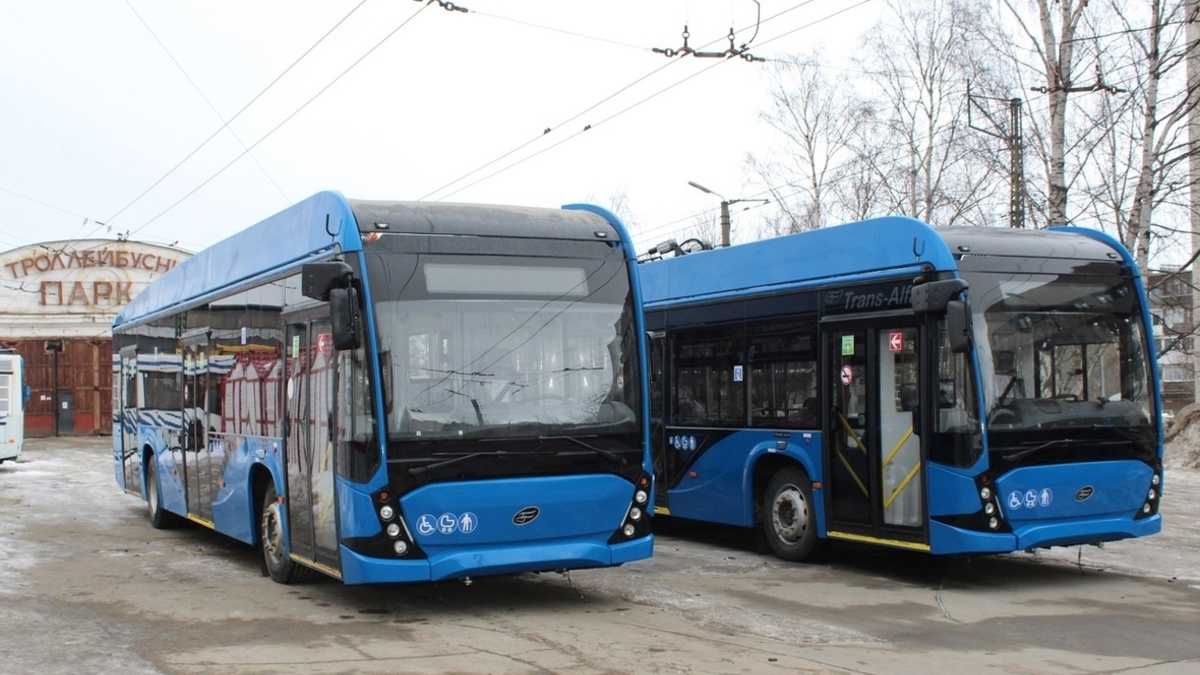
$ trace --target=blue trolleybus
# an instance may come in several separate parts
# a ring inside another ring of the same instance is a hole
[[[652,494],[644,372],[644,335],[632,244],[619,220],[600,208],[578,205],[555,209],[348,200],[328,191],[314,196],[199,253],[166,274],[133,299],[114,321],[115,477],[124,491],[144,497],[153,526],[164,527],[186,519],[261,548],[264,570],[281,583],[295,582],[315,569],[350,584],[432,581],[485,575],[611,566],[652,555],[649,505]]]
[[[791,561],[807,558],[819,540],[846,540],[939,554],[990,553],[1102,542],[1159,533],[1162,484],[1161,400],[1151,345],[1151,325],[1142,280],[1127,250],[1105,234],[1069,226],[1040,231],[991,228],[935,228],[912,219],[889,217],[643,263],[640,272],[651,351],[651,418],[657,513],[702,521],[761,528],[777,556]]]

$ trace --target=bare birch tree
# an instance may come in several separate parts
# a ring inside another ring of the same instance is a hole
[[[1045,84],[1038,88],[1046,95],[1049,144],[1048,152],[1044,157],[1046,163],[1047,187],[1046,213],[1049,224],[1067,224],[1068,186],[1066,165],[1066,128],[1068,95],[1078,91],[1075,72],[1075,36],[1088,4],[1088,0],[1032,0],[1037,13],[1035,24],[1014,0],[1002,0],[1020,29],[1029,39],[1037,55]]]
[[[1110,229],[1134,255],[1141,269],[1149,269],[1153,243],[1180,239],[1174,234],[1186,225],[1186,212],[1183,201],[1188,187],[1186,122],[1196,97],[1187,95],[1184,70],[1186,47],[1182,26],[1183,6],[1176,0],[1143,0],[1136,2],[1109,0],[1100,7],[1094,30],[1105,25],[1104,46],[1097,51],[1109,94],[1081,100],[1078,108],[1090,141],[1087,154],[1081,158],[1084,203],[1079,213],[1092,218],[1101,229]]]
[[[867,32],[865,56],[860,62],[879,96],[873,125],[859,127],[858,158],[872,168],[876,182],[887,187],[888,210],[942,225],[968,224],[989,225],[997,221],[997,192],[1003,192],[1003,175],[996,176],[992,162],[981,161],[987,150],[981,138],[969,129],[966,112],[968,82],[989,82],[991,77],[988,53],[977,45],[985,12],[978,3],[958,0],[936,0],[932,2],[891,1],[891,16]]]
[[[851,145],[855,129],[868,112],[849,86],[832,84],[820,65],[820,53],[806,57],[794,57],[777,63],[772,72],[771,107],[760,116],[786,141],[774,151],[763,155],[750,155],[746,165],[767,188],[779,218],[766,222],[766,234],[777,235],[819,228],[845,219],[845,214],[837,209],[834,187],[842,178],[840,166],[852,158]]]

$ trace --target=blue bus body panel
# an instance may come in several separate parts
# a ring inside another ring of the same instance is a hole
[[[1134,520],[1147,498],[1154,470],[1143,462],[1124,460],[1018,468],[999,477],[995,483],[1002,511],[1017,537],[1016,548],[1020,549],[1126,538],[1158,532],[1162,521],[1156,517]]]
[[[114,327],[119,327],[133,320],[142,320],[177,310],[187,303],[215,296],[227,289],[248,282],[265,273],[275,273],[301,264],[316,253],[336,247],[346,252],[361,250],[361,240],[355,219],[345,198],[337,192],[321,192],[184,260],[136,295],[115,318]],[[307,223],[307,227],[298,227],[296,223]]]
[[[960,470],[927,461],[925,465],[928,488],[928,513],[932,517],[975,513],[980,507],[980,500],[974,478],[959,473]]]
[[[1154,471],[1142,461],[1117,460],[1085,463],[1018,468],[998,478],[995,487],[1004,517],[1012,529],[1012,533],[991,533],[960,529],[934,520],[930,522],[930,543],[932,551],[939,554],[992,553],[1058,546],[1067,546],[1145,536],[1161,532],[1161,515],[1135,519],[1147,497]],[[962,514],[974,511],[978,503],[972,481],[930,464],[930,516]],[[956,477],[965,480],[964,485],[953,487]]]
[[[955,259],[939,234],[927,224],[907,217],[886,217],[855,223],[854,246],[848,246],[842,225],[643,264],[638,267],[646,309],[674,303],[739,297],[751,290],[756,294],[786,290],[814,282],[835,283],[841,279],[858,282],[894,275],[900,270],[917,268],[925,262],[940,270],[956,270]],[[793,241],[805,242],[802,251]]]
[[[653,536],[617,545],[607,543],[622,523],[634,489],[628,481],[608,474],[488,480],[428,485],[412,491],[399,500],[405,523],[428,559],[411,561],[370,558],[341,547],[343,581],[348,584],[432,581],[473,576],[609,566],[651,556]],[[378,533],[379,526],[369,501],[354,500],[356,515],[343,517],[343,527],[364,527],[363,535]],[[532,506],[539,508],[537,517],[521,525],[514,521],[517,513]],[[580,503],[580,495],[593,495],[587,503]],[[373,528],[366,530],[367,517],[374,521]]]
[[[416,560],[408,561],[368,558],[344,546],[340,549],[342,565],[342,581],[347,584],[371,584],[424,582],[492,574],[506,574],[545,569],[549,567],[563,570],[616,565],[651,557],[653,549],[653,536],[648,536],[637,540],[618,544],[598,546],[594,543],[578,542],[564,542],[502,547],[483,547],[466,550],[443,559],[436,572],[430,560]],[[468,573],[447,576],[449,570],[468,568]]]
[[[258,505],[254,503],[253,467],[260,464],[270,473],[280,494],[284,494],[281,480],[282,472],[281,439],[265,437],[239,437],[233,445],[222,479],[222,483],[212,507],[214,530],[244,542],[253,544],[256,540],[258,524],[254,516]]]
[[[813,482],[822,482],[820,455],[821,435],[818,431],[792,431],[785,441],[772,430],[740,430],[722,438],[701,454],[677,486],[669,490],[669,507],[671,516],[746,527],[755,526],[753,478],[755,465],[766,456],[784,456],[800,464]],[[814,507],[817,511],[818,522],[823,522],[823,500],[818,498],[820,491],[814,491]],[[688,437],[696,437],[698,446],[704,445],[704,429],[685,431]]]

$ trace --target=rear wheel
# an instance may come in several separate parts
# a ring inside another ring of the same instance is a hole
[[[162,506],[161,491],[157,474],[157,466],[153,455],[148,455],[145,461],[146,473],[148,514],[152,527],[159,529],[166,529],[174,527],[179,523],[178,516],[168,511]]]
[[[781,559],[794,562],[803,561],[811,555],[817,543],[816,521],[812,509],[812,490],[811,481],[803,470],[797,467],[786,467],[777,471],[771,478],[764,493],[762,511],[764,532],[773,551]]]
[[[292,561],[287,552],[284,535],[284,504],[280,499],[273,484],[268,482],[264,490],[260,522],[260,544],[264,567],[267,573],[275,582],[283,584],[293,584],[304,580],[308,575],[308,568]]]

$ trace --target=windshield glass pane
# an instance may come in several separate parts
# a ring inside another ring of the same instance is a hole
[[[628,434],[637,432],[639,380],[626,269],[622,260],[539,260],[509,257],[474,258],[464,268],[451,256],[405,257],[414,282],[405,285],[398,299],[376,302],[390,437],[427,440],[570,434]]]
[[[1117,276],[1099,277],[1023,274],[975,274],[970,277],[976,336],[981,349],[981,367],[990,428],[995,431],[1110,426],[1148,425],[1152,415],[1146,344],[1134,287],[1129,280]]]

